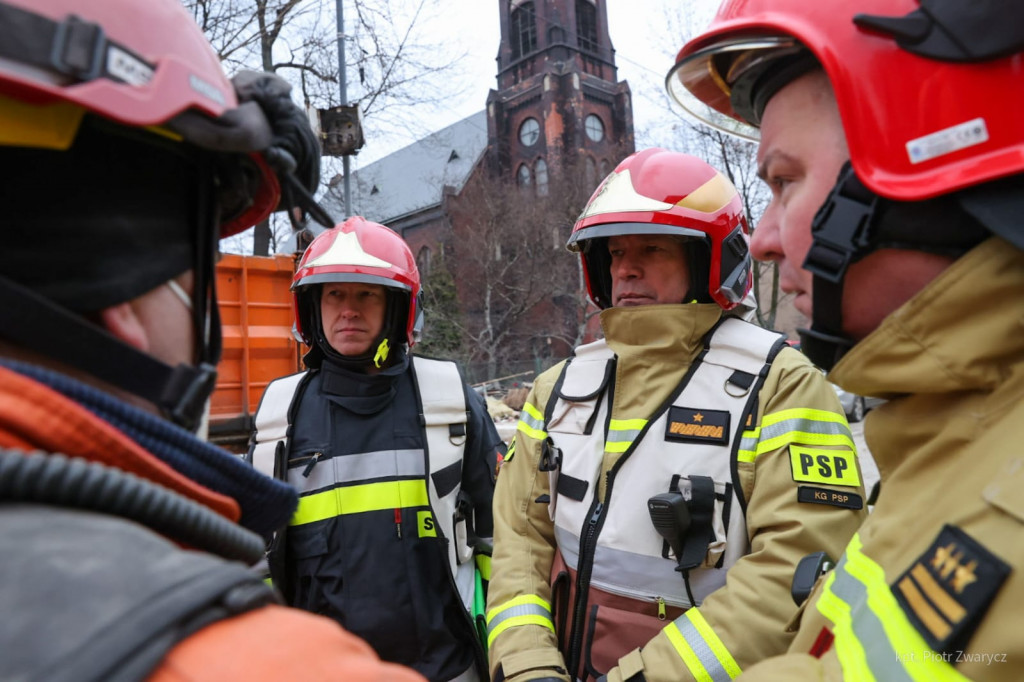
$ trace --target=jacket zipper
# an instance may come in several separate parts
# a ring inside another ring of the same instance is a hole
[[[605,585],[601,585],[599,589],[604,592],[628,598],[637,601],[649,603],[662,604],[668,606],[686,609],[692,606],[688,601],[681,601],[674,598],[624,590]]]
[[[569,650],[569,676],[576,676],[579,669],[588,592],[596,547],[596,540],[603,518],[602,514],[604,507],[598,500],[588,521],[586,530],[581,541],[580,557],[576,585],[576,599],[571,630],[572,635]],[[610,492],[611,477],[609,474],[606,495],[607,500]]]
[[[323,452],[315,452],[311,457],[309,462],[304,469],[302,473],[302,477],[308,478],[311,474],[313,469],[323,455]]]

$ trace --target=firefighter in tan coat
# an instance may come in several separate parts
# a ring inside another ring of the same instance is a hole
[[[683,47],[669,83],[692,112],[760,134],[759,165],[774,196],[751,242],[754,256],[777,263],[783,288],[814,321],[802,345],[846,390],[889,398],[866,422],[865,435],[882,475],[879,504],[806,603],[790,653],[754,666],[742,680],[1024,680],[1024,630],[1021,626],[1024,554],[1024,461],[1020,455],[1024,431],[1024,301],[1024,134],[1019,113],[1024,105],[1024,35],[1017,2],[947,3],[924,0],[842,0],[818,4],[792,0],[725,2],[709,30]]]
[[[696,157],[652,148],[624,160],[594,194],[574,228],[569,247],[581,253],[589,295],[600,308],[604,339],[576,349],[572,358],[539,376],[522,412],[516,437],[499,476],[495,500],[495,547],[487,613],[492,676],[509,681],[556,679],[661,680],[729,679],[755,661],[785,651],[792,638],[786,627],[798,608],[790,593],[797,564],[806,556],[821,552],[836,558],[867,513],[853,440],[838,400],[820,372],[780,337],[736,317],[750,289],[750,262],[740,196],[724,176]]]

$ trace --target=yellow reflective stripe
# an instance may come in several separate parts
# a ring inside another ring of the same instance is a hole
[[[792,408],[764,416],[760,425],[756,430],[744,432],[738,452],[738,461],[753,462],[758,456],[792,444],[837,446],[849,448],[855,454],[856,448],[845,416],[831,411],[808,408]],[[753,443],[753,437],[759,440],[755,449]]]
[[[508,601],[490,611],[487,615],[488,636],[487,643],[489,648],[497,636],[509,628],[527,625],[538,625],[549,629],[554,633],[554,626],[551,616],[549,603],[536,595],[523,595]]]
[[[520,420],[517,425],[517,430],[537,440],[542,440],[546,439],[547,435],[545,431],[539,430],[532,427],[527,423],[522,420]]]
[[[548,617],[537,615],[521,615],[519,616],[514,616],[504,620],[493,629],[488,632],[487,646],[490,648],[497,636],[509,628],[527,625],[537,625],[545,627],[555,632],[554,626],[552,620]]]
[[[530,403],[526,402],[523,406],[523,410],[534,419],[543,422],[544,418],[543,413]]]
[[[339,516],[387,509],[420,507],[429,506],[429,501],[426,482],[421,479],[414,479],[341,487],[310,495],[300,497],[298,507],[290,522],[291,526],[301,525]]]
[[[482,579],[490,581],[491,577],[492,564],[491,561],[491,556],[483,554],[477,554],[475,557],[476,567],[479,569]]]
[[[641,430],[646,427],[648,420],[644,419],[611,419],[609,422],[609,430],[605,446],[605,452],[618,453],[626,452],[638,436]]]
[[[846,678],[867,681],[913,680],[917,682],[965,682],[969,680],[933,651],[910,621],[888,585],[883,568],[863,553],[859,534],[855,534],[838,566],[827,579],[815,608],[834,624],[834,647]]]
[[[690,672],[698,682],[727,682],[740,675],[741,669],[724,644],[704,618],[698,608],[691,608],[664,629],[666,635]]]
[[[760,427],[756,429],[742,432],[740,444],[737,453],[738,461],[743,462],[753,462],[757,455],[757,445],[760,434]]]
[[[698,608],[692,608],[685,614],[691,621],[715,655],[719,662],[732,679],[736,677],[741,673],[741,669],[724,644],[704,618]]]
[[[840,423],[848,428],[848,424],[844,415],[839,414],[828,410],[821,410],[810,408],[793,408],[773,413],[766,414],[761,421],[761,428],[765,428],[792,419],[802,419],[812,421]]]
[[[649,420],[643,419],[628,419],[624,420],[612,419],[609,422],[609,429],[616,431],[624,431],[631,430],[638,431],[643,429]]]
[[[548,436],[544,429],[544,416],[536,407],[529,403],[524,403],[517,426],[517,430],[537,440],[543,440]]]
[[[519,596],[507,601],[502,604],[491,609],[487,615],[487,624],[490,625],[493,619],[497,617],[503,612],[516,606],[533,605],[542,607],[546,612],[550,613],[550,603],[536,595],[530,594]]]

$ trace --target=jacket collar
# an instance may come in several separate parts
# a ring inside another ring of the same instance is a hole
[[[703,339],[722,316],[722,310],[715,304],[667,304],[631,307],[614,307],[602,311],[600,318],[606,341],[623,363],[641,359],[645,362],[655,363],[677,360],[681,358],[692,359],[703,346]]]
[[[1009,365],[1020,362],[1024,353],[1024,297],[1024,253],[998,238],[991,238],[960,258],[913,298],[892,314],[871,334],[855,346],[830,373],[830,380],[855,393],[890,398],[901,394],[944,393],[969,390],[992,390],[1005,378]]]
[[[988,420],[1013,406],[1016,396],[1003,394],[1000,388],[1019,386],[1024,379],[1024,298],[1024,253],[999,238],[990,238],[956,261],[918,294],[883,321],[875,331],[858,344],[831,370],[829,378],[850,392],[888,398],[889,402],[867,415],[865,438],[884,480],[909,459],[923,458],[909,467],[934,465],[957,450],[943,446],[956,441],[971,441],[983,431]]]

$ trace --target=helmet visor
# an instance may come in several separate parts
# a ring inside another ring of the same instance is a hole
[[[698,50],[681,58],[666,77],[666,88],[673,99],[692,117],[723,132],[745,139],[758,141],[760,136],[756,120],[748,113],[746,119],[739,111],[749,112],[754,109],[753,104],[742,103],[736,107],[735,97],[739,95],[745,99],[747,94],[734,92],[736,84],[750,74],[759,72],[768,64],[778,59],[798,54],[804,49],[797,40],[787,36],[750,36],[720,42]]]

